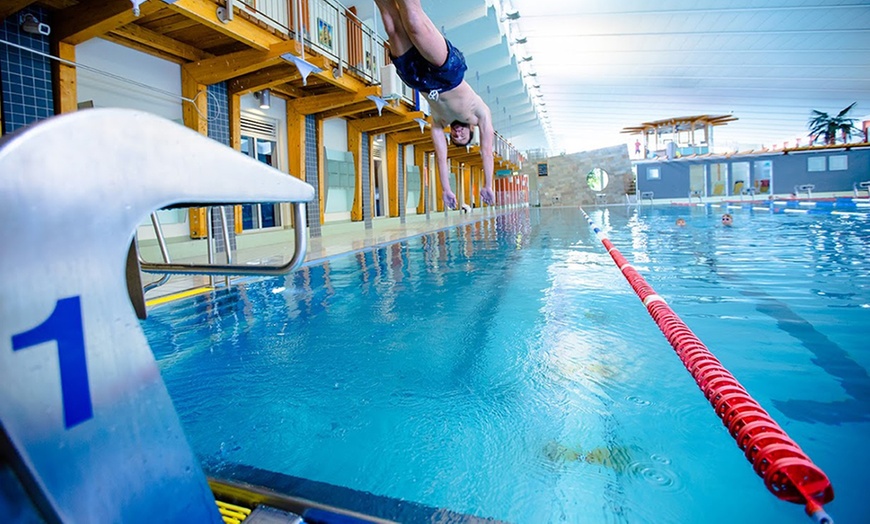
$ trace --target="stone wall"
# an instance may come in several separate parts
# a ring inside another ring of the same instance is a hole
[[[539,204],[543,207],[554,206],[572,206],[602,204],[625,204],[625,196],[632,184],[633,174],[627,144],[596,150],[557,156],[548,158],[548,177],[537,177],[539,162],[528,162],[522,172],[528,175],[530,180],[530,205]],[[607,172],[609,180],[608,185],[600,192],[593,192],[586,182],[587,174],[597,167]]]

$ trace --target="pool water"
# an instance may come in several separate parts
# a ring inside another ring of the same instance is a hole
[[[249,282],[236,288],[155,307],[143,325],[192,446],[210,476],[231,477],[240,465],[478,517],[518,523],[808,522],[802,507],[778,500],[768,492],[577,209],[528,209],[312,265],[286,277]],[[718,211],[705,208],[613,208],[589,210],[590,215],[663,298],[832,481],[837,499],[825,508],[840,522],[867,522],[870,516],[865,492],[870,478],[870,381],[866,329],[870,323],[870,221],[860,216],[785,215],[734,209],[734,227],[721,226]],[[677,216],[687,219],[684,227],[675,226]]]

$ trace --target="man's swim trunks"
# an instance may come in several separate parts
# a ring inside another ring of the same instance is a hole
[[[445,38],[448,50],[448,57],[444,64],[439,67],[428,62],[414,46],[401,56],[392,58],[392,62],[396,67],[398,73],[406,85],[427,95],[432,99],[437,99],[439,93],[453,89],[461,83],[467,67],[463,54]]]

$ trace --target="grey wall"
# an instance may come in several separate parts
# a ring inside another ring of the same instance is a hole
[[[847,151],[819,151],[782,154],[733,156],[729,158],[717,157],[706,159],[678,159],[670,161],[641,162],[637,164],[637,179],[638,192],[654,191],[654,198],[687,198],[689,189],[689,173],[691,165],[708,165],[721,163],[728,164],[729,183],[732,182],[732,164],[740,162],[749,162],[752,167],[756,161],[772,161],[772,182],[773,194],[786,195],[793,192],[796,185],[815,184],[814,192],[851,192],[855,183],[870,180],[870,149],[857,149]],[[809,172],[808,167],[808,158],[825,158],[825,165],[829,166],[829,157],[847,156],[848,170],[830,170]],[[650,168],[659,168],[661,177],[657,180],[651,180],[646,177]],[[706,173],[708,191],[711,191],[710,171],[708,167]],[[751,168],[749,176],[754,177],[754,173]],[[751,177],[750,184],[755,180]]]

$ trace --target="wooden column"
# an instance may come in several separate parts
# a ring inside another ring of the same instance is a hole
[[[52,59],[51,64],[53,77],[55,114],[60,114],[72,112],[77,110],[77,75],[75,67]],[[75,45],[55,40],[52,43],[52,50],[54,55],[60,58],[71,62],[75,62]]]
[[[390,134],[385,135],[384,161],[387,171],[387,188],[389,204],[389,217],[399,217],[399,202],[403,195],[399,195],[399,177],[404,175],[400,173],[399,158],[399,145]]]
[[[324,150],[322,146],[324,142],[324,128],[322,119],[316,118],[316,132],[318,148],[317,163],[317,177],[318,185],[317,190],[320,208],[320,223],[325,224],[325,210],[327,194],[325,188],[326,166]]]
[[[348,151],[352,153],[354,161],[355,184],[354,185],[354,197],[351,212],[351,221],[361,221],[364,219],[363,215],[362,172],[362,132],[350,122],[347,123],[347,135]]]
[[[234,93],[230,93],[228,99],[229,109],[229,118],[230,146],[239,152],[241,148],[241,132],[240,119],[241,95]]]
[[[207,90],[207,86],[199,83],[192,77],[186,68],[182,67],[181,70],[182,97],[194,100],[194,102],[189,102],[185,101],[182,103],[183,121],[185,126],[198,132],[206,136],[208,135],[208,123],[207,119],[208,109],[207,104],[208,98],[207,93],[197,96],[201,92]]]
[[[186,68],[181,67],[181,83],[182,97],[193,100],[194,102],[182,101],[182,113],[184,125],[189,128],[205,136],[208,136],[208,123],[207,119],[208,109],[207,104],[208,98],[207,93],[197,96],[201,92],[207,90],[207,86],[196,81]],[[212,226],[208,223],[206,207],[193,207],[188,209],[189,215],[190,238],[206,238],[208,229]]]
[[[287,120],[288,148],[288,168],[291,175],[303,181],[306,181],[305,165],[306,131],[306,116],[295,110],[292,104],[287,104],[286,116]]]
[[[427,207],[426,196],[429,185],[428,180],[428,175],[426,167],[426,160],[427,156],[423,150],[418,146],[415,145],[414,150],[415,164],[418,168],[421,178],[419,202],[417,208],[417,214],[425,214]]]
[[[438,171],[437,162],[432,162],[430,159],[430,166],[434,166],[433,170],[434,174],[434,183],[433,181],[435,192],[435,210],[439,212],[444,211],[443,194],[443,187],[441,181],[441,177]],[[452,171],[451,166],[452,162],[449,158],[447,162],[448,170]]]
[[[465,164],[459,168],[459,172],[462,179],[462,200],[466,205],[470,206],[474,199],[474,194],[472,191],[473,187],[471,181],[471,166]]]

